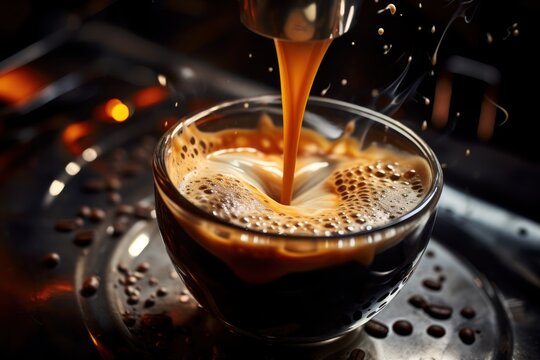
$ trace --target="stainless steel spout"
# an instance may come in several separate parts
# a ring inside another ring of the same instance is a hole
[[[320,40],[335,38],[344,34],[354,25],[361,6],[362,0],[241,0],[241,20],[246,27],[254,32],[267,37],[300,42]]]

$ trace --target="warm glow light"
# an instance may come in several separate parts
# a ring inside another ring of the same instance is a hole
[[[85,149],[82,153],[82,157],[85,161],[90,162],[94,161],[97,157],[98,155],[97,151],[93,148],[90,147],[90,148]]]
[[[129,115],[129,110],[128,106],[122,103],[118,104],[113,107],[111,112],[111,116],[114,120],[118,122],[122,122],[128,119]]]
[[[67,173],[72,176],[76,175],[81,169],[80,165],[74,162],[71,162],[67,164],[65,168],[66,173]]]
[[[135,257],[139,256],[149,243],[150,240],[149,236],[145,233],[140,233],[135,239],[128,249],[128,253],[133,257]]]
[[[151,106],[156,104],[164,100],[167,96],[167,91],[162,87],[150,87],[141,90],[134,94],[132,100],[135,108],[143,108]]]
[[[65,185],[64,183],[58,180],[54,180],[51,184],[49,188],[49,193],[51,196],[55,196],[59,195],[62,191],[64,189]]]
[[[36,92],[44,87],[44,83],[37,73],[28,68],[19,68],[4,74],[0,75],[0,99],[13,104],[23,104],[34,96]]]
[[[104,109],[107,116],[118,122],[122,122],[128,119],[130,114],[129,107],[117,98],[113,98],[106,102]]]
[[[80,122],[70,124],[65,128],[62,134],[62,140],[64,145],[74,154],[80,154],[82,150],[85,146],[81,143],[83,139],[89,135],[91,131],[91,127],[86,123]]]

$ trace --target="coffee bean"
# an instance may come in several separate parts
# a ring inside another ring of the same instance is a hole
[[[384,338],[387,336],[388,332],[388,327],[384,324],[375,320],[371,320],[365,324],[365,329],[368,334],[374,337],[379,338]]]
[[[424,311],[429,315],[434,318],[439,319],[448,319],[451,317],[453,310],[448,306],[431,304],[424,308]]]
[[[84,221],[80,218],[71,218],[67,219],[60,219],[56,221],[55,226],[55,230],[62,232],[69,232],[74,230],[80,227],[84,224]]]
[[[83,217],[85,218],[88,218],[90,216],[91,212],[91,207],[87,206],[82,206],[79,208],[78,215]]]
[[[397,320],[393,325],[393,330],[399,335],[406,336],[411,334],[413,330],[413,326],[412,325],[409,321],[405,320]]]
[[[131,305],[135,305],[139,302],[140,298],[138,295],[132,295],[128,297],[127,302],[127,303]]]
[[[133,215],[134,211],[134,207],[131,205],[125,204],[121,204],[123,205],[119,205],[116,209],[116,215]]]
[[[428,279],[423,280],[422,285],[423,283],[423,286],[431,290],[437,291],[441,290],[442,286],[442,285],[439,281],[432,279],[428,278]]]
[[[436,272],[440,272],[442,271],[442,267],[439,265],[435,265],[434,267],[434,271]]]
[[[108,203],[113,204],[118,204],[120,203],[122,198],[119,192],[109,192],[107,196],[107,199]]]
[[[130,222],[128,218],[124,216],[123,216],[116,219],[115,220],[112,225],[112,229],[111,236],[115,237],[119,237],[123,235],[128,231],[130,226]]]
[[[156,292],[157,296],[162,297],[167,295],[168,291],[165,287],[162,287],[158,288]]]
[[[109,190],[118,190],[121,188],[122,184],[121,179],[116,176],[111,176],[106,179],[106,189]]]
[[[358,349],[354,349],[350,354],[348,358],[348,360],[364,360],[366,355],[364,351],[360,349],[356,348]]]
[[[475,342],[475,333],[474,329],[467,327],[460,329],[459,334],[459,336],[463,343],[469,345]]]
[[[43,262],[43,263],[46,267],[51,269],[57,267],[60,262],[60,255],[54,252],[50,252],[44,257]]]
[[[149,298],[145,300],[144,305],[145,308],[151,307],[155,305],[155,300],[151,298]]]
[[[134,213],[138,218],[143,219],[149,220],[154,218],[153,214],[154,208],[154,207],[149,205],[143,204],[136,204]]]
[[[99,222],[105,219],[106,217],[106,211],[100,208],[92,208],[89,216],[89,220],[90,220],[93,222]]]
[[[430,250],[426,251],[426,256],[431,258],[435,256],[435,255],[434,251]]]
[[[413,295],[413,296],[409,298],[408,302],[412,305],[417,308],[422,309],[427,306],[427,302],[422,296],[418,295]]]
[[[430,325],[427,329],[427,333],[433,337],[438,338],[439,338],[445,335],[446,331],[445,330],[442,326],[436,325]]]
[[[81,230],[76,233],[73,240],[76,245],[83,247],[88,246],[93,242],[95,235],[95,231],[92,229],[84,229],[86,230]]]
[[[150,268],[150,263],[148,262],[142,262],[142,263],[138,265],[136,269],[137,271],[142,273],[147,272]]]
[[[148,281],[148,284],[152,286],[154,286],[158,284],[159,284],[159,279],[155,277],[150,277]]]
[[[462,316],[468,319],[474,318],[476,314],[474,309],[471,307],[467,306],[463,308],[460,313]]]
[[[98,277],[93,275],[94,276],[90,276],[84,280],[80,293],[82,296],[87,297],[94,295],[97,291],[99,287],[100,283],[100,282]]]

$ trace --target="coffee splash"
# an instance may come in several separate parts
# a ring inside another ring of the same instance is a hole
[[[307,271],[350,261],[370,264],[376,251],[390,246],[404,237],[413,225],[408,224],[383,232],[376,238],[356,233],[384,225],[415,208],[422,201],[431,182],[431,175],[427,162],[421,157],[401,152],[381,144],[373,144],[364,150],[352,135],[355,124],[351,122],[339,139],[331,141],[313,130],[303,129],[299,137],[298,158],[291,206],[278,202],[282,179],[282,129],[275,126],[268,116],[262,116],[256,129],[228,129],[215,132],[203,132],[194,125],[182,128],[172,139],[171,150],[167,159],[167,170],[172,181],[187,200],[202,210],[240,228],[211,223],[180,211],[173,211],[178,221],[190,236],[197,239],[205,248],[228,264],[239,277],[248,282],[266,282],[292,272]],[[352,235],[340,241],[331,236]]]

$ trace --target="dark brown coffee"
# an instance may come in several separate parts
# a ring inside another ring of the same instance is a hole
[[[288,339],[307,341],[325,339],[344,333],[372,317],[395,295],[414,267],[428,240],[434,215],[430,213],[421,220],[388,227],[397,219],[409,213],[421,203],[431,185],[432,175],[427,162],[421,157],[374,144],[364,150],[353,136],[354,124],[350,124],[339,139],[331,141],[313,130],[303,130],[300,139],[292,201],[289,206],[279,202],[282,176],[282,131],[264,116],[255,129],[236,128],[204,133],[195,126],[185,127],[173,137],[166,162],[168,175],[186,204],[177,204],[156,186],[156,209],[161,232],[170,256],[187,286],[201,305],[238,331],[265,338]],[[380,228],[376,233],[365,233]]]

